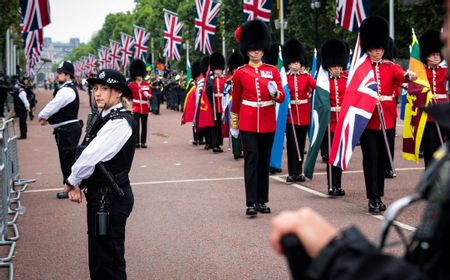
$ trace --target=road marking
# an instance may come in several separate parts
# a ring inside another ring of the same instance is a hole
[[[330,197],[328,195],[312,189],[307,187],[300,184],[295,183],[293,184],[288,184],[286,185],[294,187],[296,188],[313,194],[322,197],[326,198]],[[277,181],[285,183],[285,179],[281,178],[284,176],[271,176],[269,177]]]
[[[394,221],[393,223],[399,227],[406,230],[410,231],[414,231],[417,229],[414,227],[409,225],[398,221]],[[384,220],[384,216],[380,215],[370,215],[373,217],[382,221]]]

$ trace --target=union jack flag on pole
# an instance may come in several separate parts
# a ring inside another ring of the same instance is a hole
[[[143,28],[135,25],[134,28],[135,42],[134,49],[135,47],[134,58],[137,59],[141,59],[145,60],[145,53],[146,53],[148,49],[146,45],[147,42],[150,36],[150,34]]]
[[[22,32],[28,32],[34,30],[41,29],[47,25],[51,22],[50,17],[50,8],[48,0],[20,0],[21,13],[22,17]]]
[[[110,40],[110,46],[109,53],[110,63],[109,67],[116,70],[120,70],[119,64],[120,56],[119,52],[120,52],[119,42],[112,40]]]
[[[180,22],[177,14],[170,11],[164,9],[164,16],[165,22],[164,37],[165,45],[163,53],[164,56],[169,58],[173,60],[179,60],[181,56],[180,55],[179,49],[182,42],[182,31],[183,23]]]
[[[220,9],[220,3],[212,0],[196,0],[196,9],[197,13],[195,21],[195,27],[197,31],[197,35],[195,41],[195,49],[203,53],[208,55],[213,52],[212,45],[211,43],[215,34],[216,29],[216,25],[217,15]]]
[[[244,0],[243,3],[244,22],[250,21],[255,19],[259,19],[265,22],[270,22],[272,4],[272,0]]]
[[[369,13],[370,9],[371,0],[337,0],[336,9],[336,24],[341,26],[345,29],[356,33],[357,32],[362,21],[366,18]]]
[[[132,55],[132,49],[134,46],[135,42],[133,37],[125,33],[121,33],[121,46],[120,50],[121,56],[121,61],[123,66],[126,67],[128,66],[130,62],[130,58]]]
[[[109,49],[106,47],[102,47],[102,48],[98,50],[98,54],[99,60],[98,58],[99,65],[99,69],[109,68]]]
[[[364,53],[361,57],[357,59],[356,63],[351,69],[348,80],[345,98],[343,102],[330,152],[329,163],[344,170],[346,170],[349,161],[356,145],[366,126],[371,118],[378,100],[377,86],[370,58]],[[358,39],[357,46],[360,43]]]

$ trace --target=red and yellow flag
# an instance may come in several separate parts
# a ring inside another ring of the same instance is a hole
[[[407,102],[405,108],[404,126],[403,135],[403,146],[402,157],[407,160],[415,161],[417,164],[419,161],[419,151],[422,138],[427,119],[427,114],[421,109],[430,102],[431,96],[430,85],[427,78],[425,66],[420,59],[420,52],[419,43],[413,29],[409,66],[409,70],[417,74],[417,80],[408,84]]]

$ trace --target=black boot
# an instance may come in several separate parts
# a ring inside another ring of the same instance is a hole
[[[369,213],[376,214],[380,214],[381,212],[380,206],[377,200],[378,199],[369,199],[368,206]]]
[[[256,206],[256,210],[261,213],[266,214],[271,213],[271,209],[264,203],[258,203]]]
[[[256,216],[258,214],[257,209],[255,204],[252,204],[248,206],[246,210],[246,215],[251,216]]]

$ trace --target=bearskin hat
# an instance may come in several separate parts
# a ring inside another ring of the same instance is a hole
[[[233,71],[244,64],[244,58],[240,52],[238,51],[234,51],[228,58],[228,71],[232,73]]]
[[[305,53],[303,45],[296,39],[289,39],[284,45],[282,49],[283,61],[285,67],[288,68],[288,65],[293,62],[301,62],[299,63],[303,66],[307,66],[306,65]]]
[[[322,67],[325,69],[335,66],[342,66],[345,70],[348,63],[349,55],[349,51],[347,47],[344,42],[338,39],[329,39],[321,46],[320,53],[321,58],[322,62]]]
[[[271,43],[271,37],[270,33],[266,24],[260,20],[253,20],[249,21],[243,25],[242,30],[240,41],[240,47],[241,53],[245,56],[247,56],[247,52],[253,50],[261,50],[265,52],[269,50]]]
[[[398,50],[394,41],[391,37],[389,37],[387,46],[385,50],[384,49],[383,59],[386,59],[392,61],[398,58]]]
[[[211,54],[210,59],[210,69],[213,70],[219,69],[223,70],[225,67],[225,60],[224,56],[221,53],[215,52]]]
[[[205,55],[200,61],[200,67],[201,73],[205,76],[206,76],[208,69],[208,68],[210,64],[210,57],[209,55]]]
[[[201,73],[200,61],[197,61],[193,63],[191,67],[192,78],[195,79],[199,77]]]
[[[386,49],[388,43],[389,33],[389,29],[387,21],[383,18],[378,16],[370,16],[365,19],[361,24],[359,29],[361,50],[364,52],[366,52],[372,49],[381,48]]]
[[[277,66],[278,62],[278,58],[279,52],[280,44],[276,43],[272,43],[270,47],[268,52],[264,54],[264,55],[263,59],[264,63],[269,64],[275,66]]]
[[[146,63],[139,59],[133,59],[135,60],[131,61],[129,68],[131,78],[134,79],[138,76],[145,77],[146,75]]]
[[[435,53],[440,53],[441,49],[443,46],[443,44],[440,39],[440,32],[436,30],[432,29],[425,31],[425,33],[419,38],[420,54],[420,58],[422,62],[426,64],[426,59],[430,54]]]

